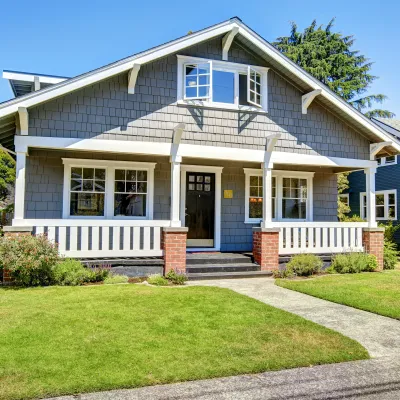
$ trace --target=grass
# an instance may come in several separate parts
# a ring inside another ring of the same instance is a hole
[[[226,289],[203,287],[171,288],[159,288],[134,285],[106,285],[83,287],[55,287],[13,290],[0,288],[0,399],[19,399],[132,387],[257,372],[369,358],[368,353],[360,344],[340,334],[301,318]]]
[[[346,305],[396,319],[400,319],[400,271],[396,270],[392,271],[385,271],[381,273],[368,273],[337,275],[328,275],[319,277],[314,279],[298,280],[277,280],[276,284],[282,287],[311,295],[319,298]]]

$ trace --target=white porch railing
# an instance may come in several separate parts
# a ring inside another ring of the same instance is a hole
[[[281,228],[279,236],[279,254],[318,253],[338,253],[348,251],[363,251],[362,234],[362,228],[367,226],[367,223],[351,223],[329,222],[278,222],[273,226]]]
[[[18,221],[14,220],[14,226],[34,226],[34,235],[44,234],[48,235],[49,240],[56,242],[59,246],[59,253],[68,257],[84,258],[121,257],[163,256],[163,252],[161,248],[161,229],[170,225],[170,221],[164,220],[97,220],[71,219],[27,220]]]

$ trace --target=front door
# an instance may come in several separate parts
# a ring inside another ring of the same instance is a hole
[[[187,244],[188,247],[214,247],[215,216],[215,173],[188,172],[186,174],[186,197],[185,220],[185,226],[189,228]]]

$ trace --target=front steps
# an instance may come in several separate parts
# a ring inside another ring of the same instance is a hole
[[[270,276],[273,274],[268,271],[261,271],[260,266],[254,263],[252,257],[252,253],[202,253],[188,253],[186,259],[186,270],[189,280],[221,279],[236,278],[247,278],[265,276]]]

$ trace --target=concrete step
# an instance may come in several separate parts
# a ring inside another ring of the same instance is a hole
[[[266,271],[245,271],[241,272],[221,272],[199,273],[191,273],[187,275],[189,280],[197,280],[218,279],[224,279],[247,278],[268,277],[272,276],[272,272]]]
[[[186,259],[187,266],[195,265],[220,264],[253,264],[252,253],[188,253]]]
[[[256,271],[260,271],[260,266],[256,264],[252,263],[246,263],[242,264],[236,263],[230,264],[226,264],[210,264],[202,265],[198,264],[192,265],[187,265],[187,273],[210,273],[217,272],[224,273],[237,272]]]

